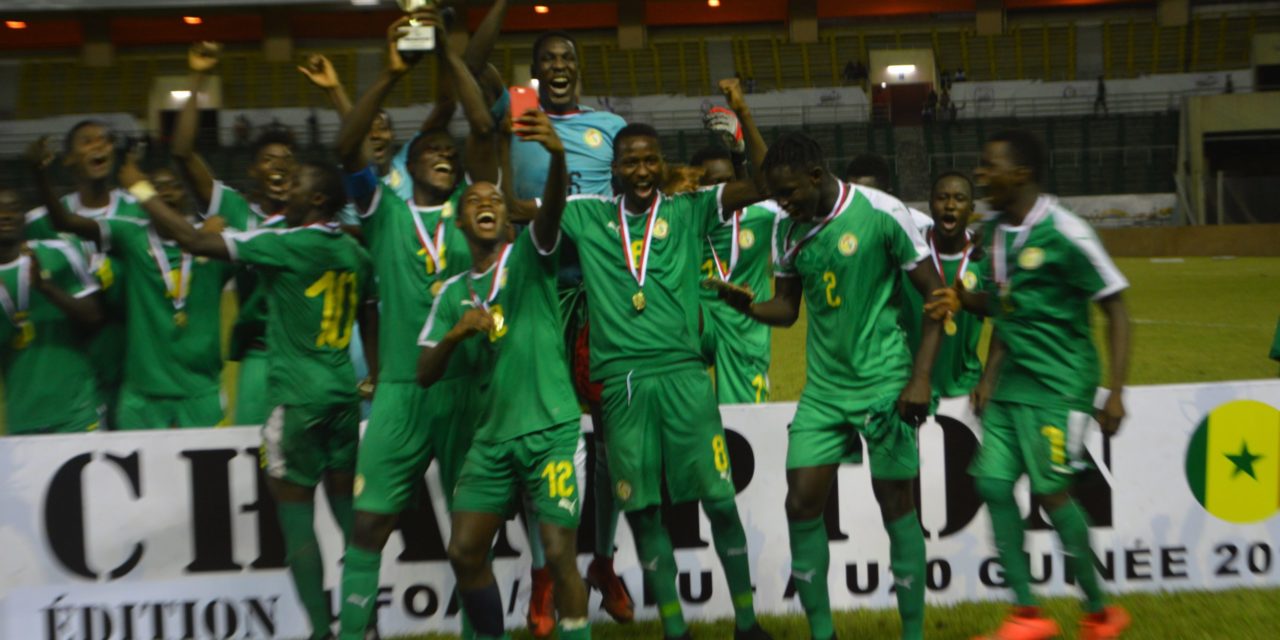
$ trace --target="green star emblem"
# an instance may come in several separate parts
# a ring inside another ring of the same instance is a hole
[[[1229,454],[1224,454],[1232,463],[1235,467],[1232,474],[1233,479],[1242,472],[1247,474],[1256,481],[1257,477],[1254,468],[1254,462],[1264,457],[1259,455],[1249,452],[1247,441],[1242,443],[1241,452],[1235,455]]]

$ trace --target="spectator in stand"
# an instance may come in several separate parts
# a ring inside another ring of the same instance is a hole
[[[846,85],[854,83],[856,80],[857,69],[853,60],[849,60],[843,70],[843,80]]]
[[[949,91],[949,87],[945,84],[938,100],[938,108],[941,120],[949,123],[954,122],[956,114],[955,104],[952,102]]]
[[[1234,88],[1232,75],[1228,73],[1225,78],[1224,94],[1230,94],[1234,93]]]
[[[234,128],[234,134],[235,146],[240,147],[245,147],[249,146],[252,127],[251,123],[245,115],[241,114],[235,119]]]
[[[930,123],[934,121],[939,100],[937,92],[931,88],[924,103],[922,111],[923,122]]]
[[[1098,76],[1097,80],[1096,95],[1093,107],[1093,112],[1095,116],[1098,114],[1100,108],[1104,116],[1108,115],[1108,111],[1106,95],[1106,87],[1103,76]]]
[[[953,75],[953,80],[957,82],[962,82],[966,81],[966,74],[964,68],[958,68]]]

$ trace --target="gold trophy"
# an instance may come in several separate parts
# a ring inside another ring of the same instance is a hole
[[[397,49],[402,52],[422,53],[435,50],[436,46],[435,26],[422,24],[412,19],[408,26],[401,29],[407,33],[397,41]],[[410,14],[423,9],[431,8],[435,5],[435,0],[396,0],[403,11]]]

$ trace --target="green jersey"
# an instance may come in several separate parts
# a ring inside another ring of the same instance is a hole
[[[558,250],[545,251],[538,247],[531,231],[526,230],[502,250],[499,260],[484,273],[472,273],[451,279],[437,299],[422,333],[420,345],[435,347],[469,308],[487,307],[495,320],[495,329],[487,336],[477,336],[467,340],[466,347],[490,350],[489,363],[492,367],[489,382],[492,392],[475,439],[480,442],[497,443],[573,421],[582,414],[569,375],[569,369],[560,326],[560,310],[557,290]]]
[[[275,405],[328,405],[357,400],[354,369],[347,349],[353,337],[352,325],[360,305],[376,298],[370,257],[356,240],[343,232],[337,224],[329,223],[278,230],[274,229],[224,234],[233,260],[257,266],[268,301],[267,341],[269,345],[268,389]]]
[[[258,277],[253,265],[245,265],[235,273],[236,287],[239,299],[239,309],[232,331],[229,352],[229,360],[241,360],[246,352],[256,344],[264,344],[267,318],[267,305],[265,294],[258,285]],[[208,215],[222,216],[229,228],[239,231],[253,231],[259,229],[283,229],[286,225],[283,215],[267,215],[255,204],[250,202],[238,191],[219,181],[214,184],[213,196],[208,209]]]
[[[1052,401],[1090,408],[1100,380],[1099,362],[1090,327],[1089,304],[1129,287],[1087,222],[1067,210],[1053,196],[1041,195],[1021,226],[1014,227],[995,220],[990,223],[990,264],[983,274],[996,288],[994,324],[995,333],[1007,350],[992,399],[1037,405]]]
[[[611,199],[591,195],[571,196],[565,208],[562,229],[578,248],[586,288],[591,301],[588,307],[590,326],[590,372],[595,381],[628,374],[643,366],[646,373],[680,364],[702,365],[698,327],[702,251],[708,235],[723,222],[720,201],[723,185],[674,196],[659,193],[650,209],[637,215],[623,210],[621,196]]]
[[[90,346],[91,358],[104,392],[110,393],[120,383],[125,359],[125,270],[123,265],[113,260],[92,243],[83,243],[77,240],[73,244],[81,246],[90,271],[95,275],[101,287],[105,321]],[[121,218],[145,220],[147,215],[137,202],[123,190],[116,189],[111,192],[108,205],[99,209],[82,206],[78,193],[73,192],[62,197],[62,203],[70,213],[95,220]],[[44,206],[27,213],[27,237],[33,239],[54,239],[60,236],[55,230]]]
[[[982,364],[978,356],[978,348],[983,326],[983,318],[961,311],[953,315],[957,333],[950,335],[944,333],[932,371],[932,391],[940,397],[956,397],[967,396],[981,378]],[[961,279],[969,291],[982,291],[979,274],[986,268],[986,258],[979,260],[967,260],[968,250],[957,254],[933,254],[935,268],[940,264],[942,271],[941,278],[948,286]],[[922,301],[914,307],[918,311],[924,306]],[[914,299],[919,300],[919,294],[912,289]],[[961,266],[965,271],[960,275]]]
[[[858,397],[870,402],[901,389],[910,376],[913,358],[899,322],[903,297],[902,270],[910,270],[930,252],[903,203],[885,193],[841,182],[836,207],[821,220],[803,223],[787,218],[779,222],[776,275],[801,278],[808,321],[806,342],[807,380],[802,397]]]
[[[228,263],[184,253],[172,241],[162,240],[149,221],[124,218],[99,219],[102,249],[121,264],[130,275],[123,286],[125,293],[126,343],[124,384],[135,392],[150,396],[189,397],[214,392],[219,388],[222,365],[220,334],[222,291],[234,270]]]
[[[446,204],[434,207],[419,207],[403,200],[389,187],[379,183],[370,207],[360,218],[367,245],[373,258],[382,296],[379,342],[380,382],[412,382],[416,380],[417,350],[412,348],[437,296],[450,276],[470,271],[471,261],[470,250],[465,238],[456,225],[455,213],[464,187],[460,185]]]
[[[30,290],[32,260],[23,254],[14,261],[0,265],[0,303],[6,318],[0,320],[0,370],[3,374],[7,428],[10,434],[32,433],[59,426],[91,410],[97,403],[94,370],[86,350],[90,341],[84,329],[76,325],[44,295]],[[71,296],[81,298],[99,291],[98,285],[89,274],[78,249],[60,239],[28,242],[47,279]]]
[[[773,203],[760,203],[735,212],[731,219],[715,227],[707,236],[702,248],[701,275],[707,279],[720,279],[748,287],[756,294],[756,300],[768,299],[772,284],[774,235],[780,212]],[[720,301],[715,290],[702,288],[700,292],[705,331],[712,331],[731,340],[741,351],[769,355],[771,331],[769,326],[755,321]]]

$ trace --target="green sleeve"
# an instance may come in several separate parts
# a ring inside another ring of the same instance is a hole
[[[426,322],[419,338],[419,346],[434,347],[442,341],[460,318],[459,307],[454,301],[456,297],[451,289],[455,290],[463,285],[459,284],[460,277],[466,277],[462,275],[449,280],[440,294],[434,301]]]
[[[709,187],[703,187],[691,193],[675,196],[679,198],[687,198],[692,207],[700,237],[708,235],[724,222],[725,216],[721,206],[721,195],[723,191],[723,184]]]
[[[52,225],[52,221],[43,207],[27,213],[27,222],[25,230],[26,238],[30,240],[43,240],[56,239],[58,235]]]
[[[223,234],[230,254],[233,261],[267,267],[283,268],[290,265],[292,252],[285,235],[271,230],[259,230],[250,232],[229,232]]]
[[[80,297],[96,292],[99,288],[97,282],[88,272],[87,268],[77,250],[65,243],[59,243],[40,256],[42,269],[48,271],[52,277],[54,283],[67,294],[73,297]]]
[[[1274,338],[1270,353],[1270,358],[1274,360],[1280,360],[1280,321],[1278,321]]]
[[[227,227],[240,231],[249,231],[249,220],[253,213],[248,201],[237,191],[220,181],[214,183],[213,193],[205,216],[220,216],[226,221]]]

